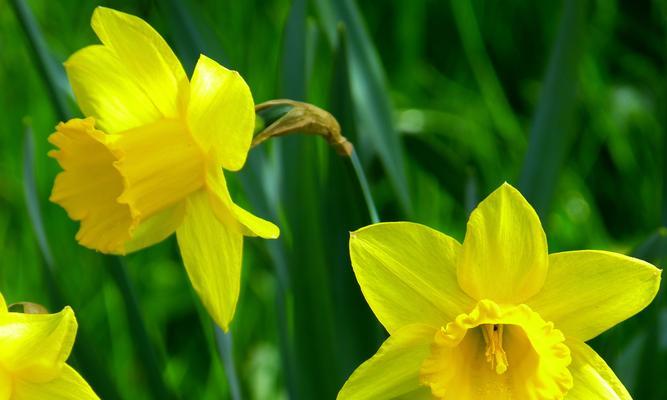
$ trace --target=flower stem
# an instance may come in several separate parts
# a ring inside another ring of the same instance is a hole
[[[242,400],[241,389],[237,372],[233,357],[233,343],[231,331],[226,333],[221,328],[216,325],[215,328],[215,334],[218,347],[224,367],[225,373],[227,377],[232,400]]]
[[[165,399],[170,399],[174,397],[168,390],[162,376],[163,367],[159,364],[155,349],[148,335],[145,322],[141,314],[136,293],[127,272],[127,267],[123,258],[119,257],[106,257],[111,275],[118,289],[121,293],[124,305],[135,350],[139,353],[151,392],[154,398]]]
[[[362,166],[355,150],[353,150],[349,157],[354,170],[361,188],[368,210],[371,221],[374,224],[380,222],[379,216],[374,202],[372,196],[368,182]]]

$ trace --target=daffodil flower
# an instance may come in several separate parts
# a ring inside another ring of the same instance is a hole
[[[65,307],[61,312],[54,314],[26,314],[9,312],[2,294],[0,294],[0,400],[90,400],[99,398],[79,374],[66,363],[73,346],[77,329],[77,322],[71,308]]]
[[[360,366],[350,377],[338,395],[338,399],[452,399],[456,400],[511,399],[629,399],[630,395],[609,367],[585,342],[640,311],[652,301],[658,290],[661,271],[641,260],[606,251],[576,251],[548,254],[546,237],[536,213],[516,189],[505,183],[483,201],[470,216],[463,245],[450,237],[422,225],[404,222],[375,224],[351,233],[350,245],[352,265],[365,298],[390,335],[375,355]]]
[[[277,237],[280,233],[276,226],[247,212],[232,202],[222,170],[237,171],[244,165],[251,142],[255,119],[254,104],[249,88],[237,72],[229,70],[203,55],[199,59],[190,82],[179,61],[162,37],[141,18],[99,6],[92,15],[92,27],[103,44],[85,47],[71,56],[64,64],[78,104],[87,119],[75,119],[59,124],[56,131],[48,140],[59,149],[49,152],[65,170],[56,177],[51,199],[66,210],[70,218],[81,223],[76,238],[81,245],[104,253],[124,254],[141,249],[161,241],[175,232],[187,272],[194,287],[214,320],[226,330],[233,316],[239,292],[243,236]]]

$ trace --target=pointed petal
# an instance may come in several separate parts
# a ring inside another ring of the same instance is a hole
[[[204,191],[199,191],[188,197],[186,215],[182,225],[177,231],[177,237],[182,256],[188,275],[193,286],[211,316],[218,325],[226,331],[233,317],[239,294],[241,273],[243,238],[238,224],[223,224],[216,218],[211,207],[208,194]]]
[[[56,132],[49,137],[49,142],[57,146],[58,150],[52,150],[49,155],[57,160],[64,171],[56,176],[50,200],[64,208],[72,220],[82,222],[76,238],[81,245],[106,253],[123,253],[123,245],[130,237],[130,232],[134,224],[129,207],[124,204],[116,202],[123,189],[123,179],[113,165],[117,159],[115,154],[108,148],[108,135],[95,129],[93,118],[75,119],[59,124]]]
[[[103,7],[97,7],[93,14],[91,24],[95,32],[104,45],[110,50],[124,67],[122,73],[131,81],[140,87],[150,101],[164,117],[178,117],[184,109],[183,105],[187,99],[189,83],[181,64],[162,37],[147,23],[138,17]]]
[[[549,269],[543,289],[526,303],[543,316],[546,320],[553,321],[556,327],[568,336],[584,341],[589,340],[606,330],[639,312],[650,303],[655,296],[659,287],[661,271],[650,264],[641,260],[614,253],[602,251],[574,251],[551,254],[549,258]]]
[[[95,118],[99,127],[109,133],[115,133],[150,123],[162,118],[160,111],[152,102],[150,98],[142,89],[140,83],[132,80],[121,61],[108,47],[101,45],[93,45],[84,48],[73,54],[64,64],[69,80],[79,107],[85,116]]]
[[[11,376],[4,371],[0,371],[0,400],[11,400],[12,396],[13,388],[13,380]]]
[[[458,266],[458,280],[463,290],[475,299],[487,298],[497,302],[518,304],[538,292],[542,286],[547,272],[548,262],[548,255],[546,237],[538,217],[534,210],[518,191],[510,185],[505,183],[480,203],[470,216]]]
[[[25,380],[16,380],[12,400],[39,400],[43,399],[56,400],[98,400],[99,398],[84,379],[69,365],[65,365],[60,375],[55,379],[48,382],[40,383],[36,383]]]
[[[43,382],[52,379],[60,373],[71,351],[76,336],[77,324],[72,308],[66,307],[61,312],[54,314],[33,314],[5,313],[0,315],[0,365],[7,371],[15,375],[30,376],[32,381]]]
[[[441,326],[454,319],[457,315],[474,307],[475,302],[459,288],[456,278],[455,262],[460,248],[459,242],[439,232],[422,225],[406,222],[373,224],[350,234],[350,252],[353,269],[364,296],[378,319],[390,333],[405,325],[417,323]]]
[[[250,90],[241,76],[235,71],[228,70],[208,57],[201,55],[195,69],[192,79],[190,98],[187,115],[189,125],[194,135],[206,151],[210,150],[218,162],[226,169],[234,171],[241,169],[245,162],[252,138],[255,121],[254,104]]]
[[[223,171],[216,169],[209,173],[207,180],[207,186],[210,192],[211,203],[214,209],[215,214],[223,224],[230,215],[241,225],[243,236],[258,236],[267,239],[274,239],[278,237],[280,233],[279,228],[272,223],[254,215],[244,209],[233,203],[227,188]]]
[[[1,292],[0,295],[0,314],[8,312],[7,311],[7,305],[3,296]]]
[[[578,340],[568,340],[566,343],[570,349],[572,357],[572,362],[569,368],[572,374],[574,381],[573,387],[569,391],[566,396],[566,400],[581,400],[598,399],[621,400],[631,400],[631,397],[623,385],[606,363],[594,350],[584,343]]]
[[[376,354],[357,368],[349,378],[337,396],[337,400],[359,400],[390,399],[420,390],[419,374],[422,363],[429,354],[431,344],[437,328],[425,325],[408,325],[394,332],[382,345]]]

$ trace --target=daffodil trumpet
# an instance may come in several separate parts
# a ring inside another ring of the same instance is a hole
[[[339,392],[338,399],[452,399],[456,400],[565,399],[572,400],[605,399],[631,399],[630,394],[608,366],[585,342],[640,311],[652,301],[659,289],[661,271],[645,261],[612,252],[589,250],[548,254],[546,237],[535,211],[516,189],[504,183],[471,213],[463,243],[425,226],[409,222],[379,223],[351,233],[350,252],[353,269],[366,300],[390,335],[374,356],[357,368]]]
[[[175,232],[185,267],[191,282],[209,313],[218,325],[227,330],[234,314],[240,288],[243,241],[244,236],[277,238],[280,230],[273,224],[253,215],[234,203],[227,188],[224,171],[237,171],[243,167],[249,150],[255,123],[254,103],[249,87],[239,74],[222,66],[204,55],[200,56],[191,79],[187,77],[181,64],[162,37],[141,18],[99,6],[94,12],[91,25],[102,44],[88,46],[74,53],[64,65],[77,102],[85,118],[76,118],[59,124],[48,140],[57,147],[48,154],[57,160],[63,170],[55,179],[51,200],[64,208],[70,218],[81,223],[76,239],[81,245],[104,253],[124,255],[158,243]]]
[[[10,312],[3,297],[0,293],[0,400],[39,400],[48,399],[71,400],[97,400],[98,397],[82,377],[70,366],[66,363],[74,344],[77,328],[77,322],[71,307],[66,307],[56,314],[48,314],[43,307],[33,303],[14,303],[30,313]]]

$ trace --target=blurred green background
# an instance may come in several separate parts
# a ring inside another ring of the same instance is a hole
[[[408,220],[426,224],[462,240],[468,213],[478,201],[506,180],[518,187],[540,213],[552,251],[592,248],[619,251],[664,266],[667,244],[667,136],[667,1],[480,1],[388,0],[380,2],[344,0],[184,1],[0,0],[0,289],[9,302],[33,301],[55,310],[70,303],[81,326],[71,361],[104,399],[230,399],[230,369],[221,362],[213,326],[188,282],[173,238],[119,262],[79,247],[73,239],[78,226],[48,198],[57,167],[46,139],[59,120],[78,113],[61,64],[76,49],[98,42],[88,24],[95,5],[104,5],[145,18],[169,41],[190,74],[200,51],[242,74],[250,85],[256,102],[282,97],[308,101],[332,112],[357,148],[382,220]],[[332,399],[352,370],[374,352],[386,335],[364,302],[352,273],[347,248],[348,233],[371,222],[350,160],[337,156],[321,139],[303,136],[275,139],[253,151],[242,173],[228,175],[234,200],[282,227],[280,241],[246,240],[241,298],[232,327],[233,362],[240,387],[233,397],[252,399]],[[662,289],[654,303],[638,316],[595,339],[592,343],[637,399],[667,399],[667,297]],[[229,336],[220,337],[225,357],[229,355]]]

